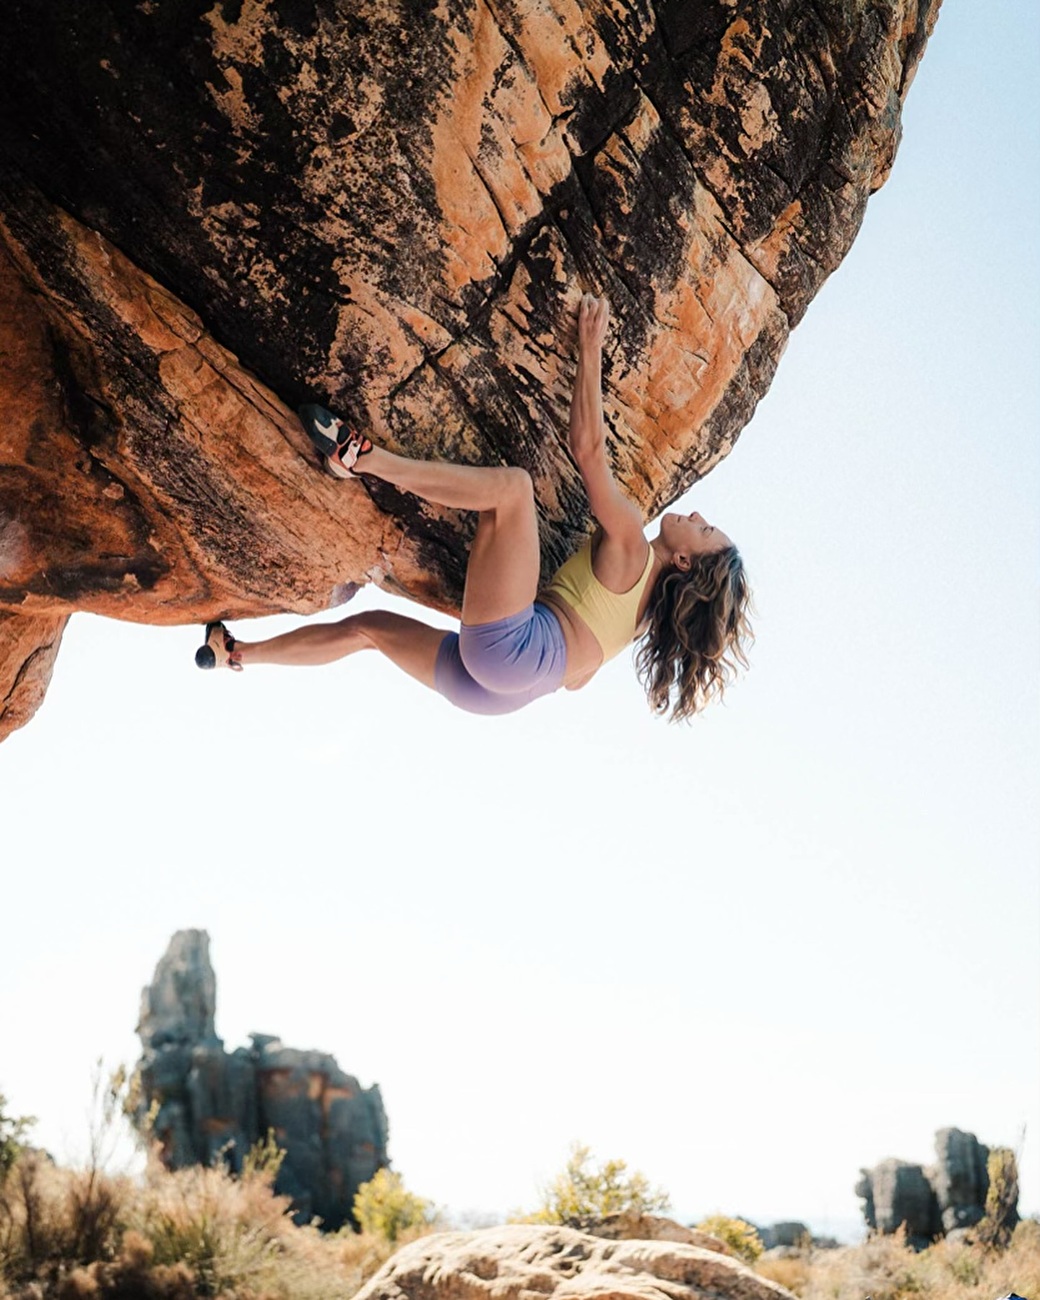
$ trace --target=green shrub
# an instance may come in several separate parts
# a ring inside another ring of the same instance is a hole
[[[740,1258],[750,1264],[754,1264],[762,1254],[764,1249],[763,1244],[754,1226],[739,1218],[717,1214],[708,1217],[696,1225],[698,1229],[720,1239]]]
[[[989,1153],[987,1168],[989,1184],[987,1194],[984,1217],[977,1226],[976,1234],[981,1243],[993,1248],[1003,1250],[1007,1248],[1018,1220],[1017,1207],[1019,1188],[1016,1158],[1012,1150],[1005,1147],[994,1147]]]
[[[8,1115],[6,1109],[7,1101],[4,1095],[0,1092],[0,1184],[2,1184],[13,1166],[23,1146],[23,1139],[28,1129],[36,1122],[32,1117],[15,1117]]]
[[[435,1218],[432,1203],[406,1190],[399,1174],[385,1168],[378,1170],[372,1179],[360,1186],[353,1202],[354,1216],[362,1232],[378,1236],[393,1244],[404,1234],[413,1230],[430,1226]]]
[[[273,1128],[269,1128],[265,1138],[257,1140],[250,1148],[243,1159],[242,1178],[256,1178],[273,1187],[285,1158],[286,1150],[278,1146]]]
[[[565,1168],[542,1192],[542,1204],[534,1214],[525,1217],[527,1222],[546,1223],[568,1223],[602,1218],[608,1215],[622,1212],[638,1214],[665,1212],[670,1208],[669,1196],[662,1190],[652,1188],[645,1175],[637,1171],[629,1174],[625,1160],[613,1159],[596,1166],[589,1147],[575,1142]]]

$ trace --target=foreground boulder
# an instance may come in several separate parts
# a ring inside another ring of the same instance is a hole
[[[606,367],[606,409],[616,473],[650,517],[726,455],[769,385],[790,330],[853,243],[869,195],[887,179],[899,139],[901,107],[939,8],[939,0],[836,0],[805,6],[782,0],[591,0],[459,0],[451,4],[230,0],[84,6],[77,0],[10,0],[0,57],[0,656],[0,737],[25,721],[41,699],[65,618],[75,609],[164,625],[332,607],[370,580],[444,609],[457,609],[472,521],[392,491],[322,480],[291,408],[318,397],[400,452],[525,466],[536,480],[548,567],[565,557],[588,528],[587,503],[561,438],[574,370],[570,318],[584,288],[609,293],[617,316]]]
[[[398,1251],[358,1295],[357,1300],[533,1300],[534,1296],[564,1300],[662,1300],[788,1300],[789,1291],[753,1273],[746,1265],[718,1251],[670,1240],[604,1239],[559,1226],[509,1225],[472,1232],[450,1232],[422,1238]]]
[[[138,1123],[160,1146],[161,1158],[169,1169],[222,1162],[238,1173],[251,1146],[271,1135],[285,1154],[274,1190],[291,1197],[298,1220],[308,1222],[317,1215],[325,1227],[336,1229],[350,1218],[356,1189],[387,1164],[388,1125],[378,1086],[364,1089],[326,1053],[285,1048],[276,1037],[253,1034],[251,1046],[228,1053],[215,1032],[216,981],[209,955],[209,937],[203,930],[177,931],[157,967],[152,983],[143,990],[139,1031],[143,1052],[137,1068],[141,1089]]]

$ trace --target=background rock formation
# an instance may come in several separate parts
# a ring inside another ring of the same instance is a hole
[[[989,1148],[979,1143],[975,1135],[952,1128],[943,1128],[935,1134],[936,1164],[927,1167],[896,1159],[887,1159],[870,1169],[864,1169],[854,1191],[864,1200],[863,1213],[869,1227],[883,1234],[893,1233],[904,1223],[909,1242],[920,1247],[939,1237],[976,1225],[984,1217],[989,1181],[987,1166]]]
[[[392,491],[323,481],[289,407],[316,396],[397,450],[528,467],[537,482],[548,568],[570,551],[589,523],[579,480],[561,442],[572,375],[569,317],[583,288],[609,293],[618,319],[606,367],[607,416],[617,473],[649,517],[725,456],[769,384],[789,331],[851,244],[869,196],[887,177],[898,141],[900,109],[940,0],[699,0],[589,0],[453,0],[441,5],[313,0],[98,0],[87,9],[71,0],[15,0],[6,8],[0,89],[0,737],[29,717],[44,690],[63,620],[76,608],[155,624],[328,608],[371,580],[447,609],[458,605],[470,521]]]
[[[796,1254],[803,1252],[807,1249],[834,1249],[840,1244],[835,1237],[814,1235],[806,1224],[800,1221],[781,1221],[768,1225],[755,1225],[759,1237],[766,1251]]]
[[[941,1235],[942,1229],[935,1193],[922,1166],[890,1157],[871,1169],[861,1171],[861,1178],[856,1187],[856,1194],[864,1198],[864,1215],[869,1227],[884,1235],[893,1234],[905,1223],[907,1238],[912,1244],[922,1247]]]
[[[732,1254],[730,1248],[718,1238],[695,1228],[685,1226],[670,1218],[631,1210],[623,1210],[604,1215],[569,1219],[563,1226],[588,1235],[614,1240],[670,1241],[683,1243],[722,1254]]]
[[[209,957],[209,937],[203,930],[176,932],[156,969],[152,983],[143,990],[139,1032],[143,1050],[138,1069],[141,1085],[140,1124],[150,1115],[150,1132],[160,1143],[164,1162],[170,1169],[222,1160],[238,1172],[249,1147],[272,1131],[285,1156],[275,1190],[291,1197],[301,1222],[318,1215],[329,1229],[338,1227],[350,1217],[356,1188],[387,1163],[388,1124],[377,1085],[365,1090],[327,1054],[286,1048],[274,1036],[252,1035],[252,1046],[227,1053],[215,1031],[216,981]]]
[[[358,1294],[357,1300],[531,1300],[535,1295],[550,1300],[662,1300],[791,1300],[789,1291],[757,1275],[738,1260],[716,1250],[670,1240],[606,1240],[563,1227],[511,1225],[467,1233],[450,1232],[422,1238],[398,1251]]]
[[[982,1219],[985,1210],[989,1181],[987,1167],[990,1149],[978,1142],[974,1134],[963,1132],[955,1128],[943,1128],[936,1133],[935,1142],[937,1162],[927,1173],[934,1188],[943,1231],[949,1233],[958,1229],[973,1226]]]

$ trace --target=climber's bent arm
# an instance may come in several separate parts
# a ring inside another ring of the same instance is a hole
[[[601,526],[606,537],[637,546],[643,542],[643,522],[639,510],[618,487],[608,463],[602,407],[601,381],[601,353],[609,312],[606,300],[586,295],[579,309],[579,356],[570,416],[569,446],[586,488],[592,513]]]

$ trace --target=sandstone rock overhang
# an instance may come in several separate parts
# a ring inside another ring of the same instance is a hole
[[[290,410],[299,400],[319,398],[398,451],[525,466],[537,482],[547,568],[557,564],[588,528],[587,504],[562,440],[573,369],[570,317],[583,289],[609,294],[617,321],[606,364],[606,413],[617,474],[649,517],[727,454],[769,384],[789,332],[854,240],[868,196],[887,178],[898,141],[901,106],[939,7],[939,0],[698,1],[452,0],[444,4],[246,0],[14,3],[7,7],[0,78],[0,737],[27,719],[41,696],[63,621],[77,608],[155,624],[327,608],[371,580],[443,609],[457,608],[471,521],[397,493],[323,481]]]

